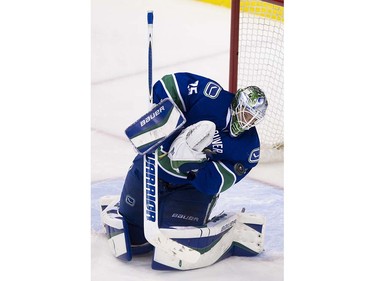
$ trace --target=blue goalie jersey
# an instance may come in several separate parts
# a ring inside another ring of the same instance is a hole
[[[174,101],[184,114],[187,120],[185,126],[186,127],[203,120],[208,120],[214,122],[216,126],[216,130],[213,141],[209,147],[214,153],[206,165],[198,170],[194,179],[188,180],[185,174],[176,172],[171,166],[170,160],[167,156],[161,157],[167,153],[172,142],[179,132],[168,138],[159,149],[159,177],[165,181],[174,184],[186,184],[187,181],[200,191],[206,194],[216,194],[225,191],[246,176],[253,167],[257,165],[260,155],[260,146],[259,139],[255,126],[236,137],[231,137],[229,130],[231,116],[230,105],[235,95],[225,90],[216,82],[205,77],[189,73],[176,73],[174,74],[166,75],[156,82],[153,88],[153,102],[156,104],[165,98],[169,98]]]

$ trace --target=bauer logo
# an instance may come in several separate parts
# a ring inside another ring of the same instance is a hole
[[[172,218],[176,218],[185,220],[198,222],[199,220],[199,218],[197,217],[192,216],[188,215],[181,214],[177,213],[173,213]]]
[[[153,112],[144,119],[140,121],[140,123],[141,127],[142,127],[148,123],[153,119],[159,115],[165,110],[164,106],[161,106],[160,108]]]
[[[204,90],[204,95],[212,99],[216,99],[218,96],[221,90],[221,87],[217,84],[213,82],[209,82],[206,86]]]
[[[260,149],[259,147],[254,149],[253,149],[250,154],[248,161],[251,163],[257,163],[259,161],[260,153]]]
[[[227,230],[233,226],[236,222],[236,219],[228,223],[223,226],[222,227],[220,233],[221,233]]]
[[[146,219],[150,221],[155,222],[156,220],[156,215],[155,208],[156,210],[155,195],[155,153],[151,153],[153,154],[148,154],[146,157],[146,176],[145,174],[146,180]]]

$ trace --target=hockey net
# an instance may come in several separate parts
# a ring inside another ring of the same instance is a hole
[[[229,90],[235,93],[237,89],[251,85],[259,86],[266,94],[269,104],[265,120],[260,123],[257,127],[261,142],[262,157],[261,158],[263,162],[283,161],[284,141],[284,127],[283,106],[284,102],[283,87],[283,56],[284,14],[283,0],[266,1],[254,0],[232,0],[231,25],[231,45]]]

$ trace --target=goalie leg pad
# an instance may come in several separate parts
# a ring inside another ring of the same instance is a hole
[[[118,195],[105,195],[107,196],[103,196],[99,198],[100,210],[102,211],[111,203],[116,200],[118,200]]]
[[[162,228],[161,231],[168,237],[180,243],[193,248],[202,253],[197,262],[193,263],[186,262],[179,259],[174,256],[168,255],[159,248],[155,247],[154,258],[151,268],[159,270],[188,270],[206,267],[231,256],[255,256],[263,251],[264,227],[264,218],[259,215],[239,213],[237,214],[231,213],[225,214],[225,213],[215,217],[204,227],[180,227]]]
[[[100,204],[101,208],[106,207],[102,210],[101,215],[101,219],[106,231],[106,235],[108,239],[108,244],[110,248],[113,255],[121,260],[125,260],[130,261],[132,258],[132,252],[130,242],[129,232],[128,225],[119,212],[119,196],[111,197],[105,196],[100,199]],[[111,203],[108,203],[110,199],[113,199]]]
[[[239,213],[236,225],[235,238],[234,236],[232,255],[235,256],[254,256],[259,254],[264,251],[265,218],[262,216],[257,214],[243,213]]]
[[[231,255],[231,248],[234,236],[233,231],[233,227],[236,223],[237,215],[233,213],[223,214],[210,221],[206,226],[200,227],[173,227],[161,230],[166,236],[182,244],[195,249],[202,253],[197,262],[193,263],[186,262],[179,259],[174,256],[168,255],[157,247],[155,248],[154,257],[152,268],[159,270],[169,270],[173,269],[178,270],[190,270],[205,267],[213,264],[220,260],[225,258]]]

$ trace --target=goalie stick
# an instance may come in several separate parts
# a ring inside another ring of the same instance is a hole
[[[161,249],[171,255],[183,260],[193,263],[197,261],[201,254],[197,251],[191,248],[185,246],[165,236],[160,230],[158,224],[158,162],[157,149],[153,152],[148,154],[144,154],[144,168],[143,173],[144,183],[144,235],[148,242],[159,249]],[[153,97],[152,88],[152,54],[153,20],[153,11],[148,11],[147,15],[148,31],[148,77],[149,95],[150,107],[152,104]]]

